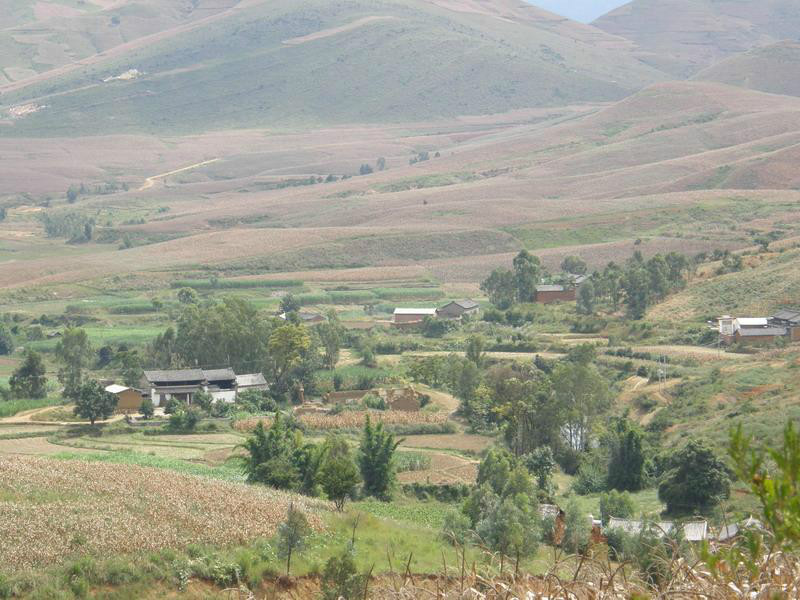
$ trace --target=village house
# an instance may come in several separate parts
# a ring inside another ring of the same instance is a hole
[[[728,344],[764,345],[773,343],[780,339],[784,339],[789,342],[795,342],[800,341],[800,311],[792,309],[784,309],[769,317],[734,317],[726,315],[718,319],[718,329],[722,341]]]
[[[455,320],[460,320],[466,316],[468,317],[477,315],[479,312],[479,304],[471,299],[454,300],[436,310],[437,317],[442,319]]]
[[[740,536],[744,532],[748,530],[763,530],[764,528],[763,524],[759,521],[751,516],[743,521],[723,526],[720,530],[716,537],[716,541],[722,543],[727,543],[732,542]]]
[[[105,391],[112,394],[117,397],[117,404],[116,411],[122,413],[138,413],[141,407],[142,402],[145,396],[142,391],[138,389],[116,384],[112,384],[105,387]]]
[[[708,522],[704,520],[688,521],[682,525],[682,532],[685,540],[691,542],[700,542],[708,539]],[[611,517],[605,531],[615,530],[619,530],[631,535],[638,535],[643,529],[644,523],[639,520],[620,519],[615,517]],[[661,537],[672,534],[675,530],[677,526],[675,522],[669,521],[657,522],[650,525],[650,531],[657,537]]]
[[[543,304],[550,304],[558,302],[568,302],[576,300],[576,287],[568,286],[557,284],[542,284],[536,286],[535,297],[535,302]]]
[[[425,318],[435,318],[437,314],[437,309],[433,308],[395,308],[393,316],[393,324],[396,326],[413,326],[421,324]]]
[[[214,401],[235,402],[239,389],[239,381],[244,382],[244,389],[268,389],[266,382],[261,374],[250,374],[237,376],[233,370],[229,368],[207,370],[199,369],[161,370],[146,370],[143,375],[142,382],[142,388],[151,399],[155,406],[164,406],[168,400],[172,399],[191,404],[195,395],[200,392],[208,393]]]

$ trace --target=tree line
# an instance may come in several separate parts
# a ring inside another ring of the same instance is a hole
[[[694,268],[694,263],[682,254],[671,252],[665,255],[657,254],[646,260],[638,249],[622,266],[612,261],[601,271],[595,271],[579,286],[577,300],[577,311],[584,314],[594,314],[598,301],[605,301],[615,313],[624,305],[628,316],[633,319],[641,319],[650,306],[664,299],[667,295],[684,287]],[[551,276],[538,258],[523,249],[513,260],[512,269],[502,268],[495,269],[481,284],[481,290],[486,293],[491,303],[501,310],[507,310],[516,303],[526,303],[535,301],[537,285],[544,280],[571,285],[575,276],[585,275],[588,269],[586,263],[578,257],[567,256],[561,266],[564,275],[555,277]]]

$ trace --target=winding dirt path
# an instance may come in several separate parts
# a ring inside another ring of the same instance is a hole
[[[154,186],[156,181],[163,178],[183,172],[184,172],[210,164],[214,163],[220,160],[220,158],[216,158],[201,162],[171,171],[148,177],[138,191],[143,191]]]

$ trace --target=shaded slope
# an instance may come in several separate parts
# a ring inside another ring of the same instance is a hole
[[[757,48],[746,53],[733,56],[699,72],[694,78],[698,80],[713,81],[776,94],[800,96],[800,42],[792,41],[783,41],[769,46]]]
[[[510,0],[488,4],[469,0],[389,0],[340,2],[283,0],[276,2],[258,2],[210,24],[69,75],[3,95],[8,105],[32,103],[43,108],[0,129],[0,135],[61,135],[139,131],[190,131],[258,126],[313,125],[324,123],[400,121],[502,112],[523,107],[561,105],[575,101],[617,100],[663,76],[633,59],[628,43],[588,26],[576,24]],[[146,75],[132,81],[102,82],[108,77],[134,68]]]
[[[635,0],[594,21],[594,25],[612,34],[622,36],[637,43],[642,60],[680,77],[687,77],[726,57],[786,39],[797,39],[800,35],[800,10],[795,0]]]

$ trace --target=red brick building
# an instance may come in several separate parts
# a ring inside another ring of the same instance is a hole
[[[536,288],[535,300],[537,303],[548,304],[559,302],[574,302],[576,299],[576,288],[571,286],[569,287],[562,285],[538,285]]]

